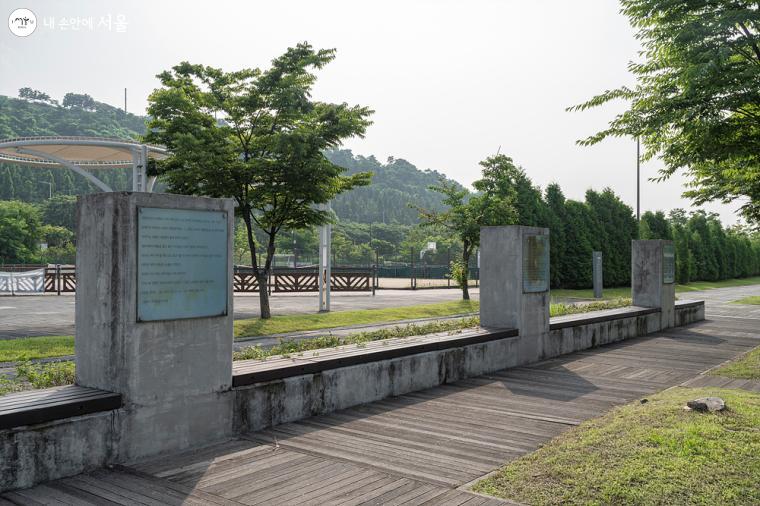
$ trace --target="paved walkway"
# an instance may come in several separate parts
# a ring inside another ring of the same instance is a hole
[[[615,406],[697,378],[699,374],[760,344],[760,315],[753,307],[724,304],[743,291],[760,292],[760,287],[715,293],[708,306],[708,321],[489,375],[442,386],[280,426],[200,450],[115,469],[59,480],[42,486],[3,495],[0,500],[20,504],[346,504],[439,504],[471,506],[506,503],[467,492],[467,485],[509,461],[531,451],[562,432]]]

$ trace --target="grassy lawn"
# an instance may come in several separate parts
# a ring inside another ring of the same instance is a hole
[[[266,321],[258,318],[234,321],[234,337],[245,337],[277,334],[363,324],[371,324],[391,322],[407,319],[411,319],[448,316],[479,311],[479,305],[477,301],[461,301],[367,310],[337,311],[326,313],[321,313],[274,316]]]
[[[289,356],[293,354],[301,356],[303,352],[354,344],[361,345],[369,342],[393,338],[401,338],[441,332],[458,333],[465,329],[476,327],[480,324],[478,315],[459,319],[414,323],[375,330],[352,333],[346,336],[340,337],[329,334],[298,341],[291,339],[282,339],[278,345],[265,349],[258,345],[245,348],[233,354],[234,360],[256,359],[265,360],[270,356],[277,355]],[[607,301],[578,306],[558,304],[552,304],[550,308],[550,316],[582,313],[597,310],[618,308],[630,305],[631,299],[619,299],[612,301]]]
[[[718,288],[748,286],[749,285],[760,284],[760,276],[755,277],[723,280],[721,281],[695,281],[685,285],[678,284],[676,287],[676,292],[683,292],[705,290]]]
[[[276,316],[266,322],[259,319],[239,320],[235,322],[235,337],[266,335],[307,330],[316,330],[339,326],[392,322],[404,319],[431,317],[441,317],[476,312],[480,309],[477,301],[455,301],[443,303],[384,309]],[[17,362],[28,360],[74,355],[74,336],[43,336],[0,341],[0,362]],[[387,329],[376,333],[358,332],[354,341],[338,342],[334,339],[324,338],[324,343],[317,341],[307,349],[321,348],[394,337],[400,337],[460,329],[479,325],[477,318],[451,322],[442,327],[439,323],[396,327],[404,330]],[[550,311],[552,316],[620,307],[630,305],[630,299],[620,299],[579,306],[552,304]],[[279,353],[301,351],[286,345]]]
[[[712,289],[716,288],[735,287],[760,284],[760,277],[750,277],[752,278],[732,279],[714,282],[706,281],[697,281],[686,284],[676,284],[676,292],[682,293]],[[552,289],[551,292],[552,297],[573,298],[583,298],[588,299],[593,298],[593,289]],[[604,299],[623,298],[631,298],[631,291],[630,287],[617,287],[615,288],[605,288],[603,292]],[[760,304],[760,299],[756,302],[743,302],[747,303]]]
[[[737,379],[751,379],[756,380],[760,379],[760,346],[741,356],[736,360],[718,368],[714,369],[709,372],[710,375],[727,377]]]
[[[569,298],[592,299],[594,298],[593,289],[552,289],[550,293],[553,298]],[[618,287],[614,288],[605,288],[603,291],[603,299],[627,298],[631,298],[631,291],[630,287]]]
[[[67,361],[53,362],[36,364],[27,362],[21,363],[16,366],[16,378],[8,378],[4,376],[0,376],[0,396],[9,393],[33,389],[49,388],[51,387],[72,384],[75,379],[75,362]]]
[[[14,362],[35,359],[55,357],[70,355],[74,354],[74,336],[43,336],[41,337],[33,337],[5,340],[0,340],[0,362]]]
[[[304,331],[363,324],[371,324],[392,323],[400,320],[433,317],[444,317],[475,312],[479,311],[479,301],[457,301],[392,308],[292,315],[275,316],[268,320],[262,320],[257,318],[234,321],[234,337],[250,337]],[[631,304],[630,298],[596,302],[582,306],[576,306],[561,304],[551,304],[550,311],[551,317],[574,313],[627,306]]]
[[[742,299],[737,300],[732,302],[733,304],[754,305],[760,305],[760,296],[749,296]]]
[[[760,394],[735,390],[674,388],[651,396],[646,404],[634,403],[619,407],[597,419],[588,421],[556,438],[540,449],[513,462],[473,487],[476,491],[530,504],[760,504]],[[681,409],[686,401],[708,395],[718,395],[725,399],[729,409],[724,413],[704,414]]]

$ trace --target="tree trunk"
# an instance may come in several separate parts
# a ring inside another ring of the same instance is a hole
[[[251,258],[251,265],[253,269],[255,278],[257,279],[260,299],[260,317],[263,319],[271,318],[271,313],[269,301],[268,284],[268,269],[261,270],[257,262],[256,248],[251,217],[251,211],[248,207],[241,209],[242,216],[246,227],[247,237]],[[266,264],[269,265],[269,257]]]
[[[468,241],[463,241],[463,249],[462,258],[464,266],[462,280],[462,285],[461,287],[463,300],[470,300],[469,289],[469,259],[471,254],[471,250],[472,246],[468,244]]]
[[[269,301],[269,294],[268,290],[269,274],[271,272],[275,251],[275,230],[271,230],[267,232],[269,237],[264,268],[260,275],[261,277],[259,281],[260,293],[260,311],[262,319],[266,319],[271,318],[271,311]]]
[[[271,318],[271,312],[269,300],[268,283],[269,282],[268,273],[261,272],[263,273],[256,275],[258,282],[260,297],[260,319],[267,319]]]

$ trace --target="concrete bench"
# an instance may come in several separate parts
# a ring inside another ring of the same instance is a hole
[[[375,341],[360,345],[349,345],[336,348],[308,351],[289,357],[274,357],[268,360],[246,360],[233,362],[233,387],[237,387],[309,374],[315,374],[328,370],[376,362],[435,351],[440,351],[518,336],[517,329],[506,329],[490,330],[478,329],[454,333],[442,333]]]
[[[550,319],[550,330],[557,330],[565,328],[604,322],[620,319],[637,317],[660,312],[659,308],[647,308],[632,306],[627,307],[583,313],[554,317]]]
[[[7,429],[46,422],[99,412],[117,409],[122,406],[122,399],[120,394],[72,385],[14,393],[0,397],[0,429]]]

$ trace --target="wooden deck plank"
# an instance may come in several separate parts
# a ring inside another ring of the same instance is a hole
[[[533,449],[572,426],[618,405],[674,385],[760,389],[760,382],[697,375],[760,344],[755,321],[748,323],[736,318],[725,317],[543,361],[529,366],[518,367],[279,426],[216,445],[142,463],[132,468],[103,471],[53,482],[45,486],[3,495],[0,501],[25,504],[43,504],[47,502],[90,504],[342,504],[420,504],[481,506],[511,503],[466,492],[456,488]],[[236,364],[236,371],[274,370],[280,365],[355,359],[361,355],[361,349],[346,347],[312,357],[280,358],[265,362]],[[370,350],[401,350],[406,345],[428,341],[414,338],[366,345]],[[62,390],[49,393],[49,404],[80,395]],[[441,336],[432,336],[429,341],[446,340]]]

